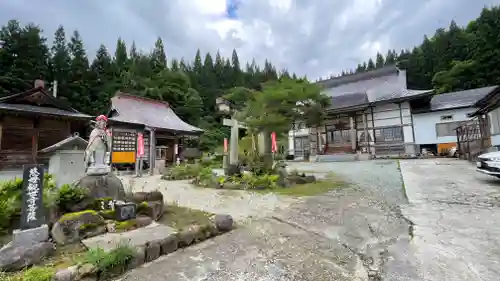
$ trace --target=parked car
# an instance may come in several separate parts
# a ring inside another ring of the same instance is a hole
[[[476,164],[477,168],[477,171],[482,173],[500,178],[500,151],[498,152],[492,152],[483,154],[478,156],[478,159]]]

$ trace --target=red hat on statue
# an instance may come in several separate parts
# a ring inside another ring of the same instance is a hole
[[[107,117],[103,115],[100,115],[96,117],[96,121],[102,121],[100,120],[108,121],[108,118]]]

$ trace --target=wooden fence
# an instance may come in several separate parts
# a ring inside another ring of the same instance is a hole
[[[456,128],[457,140],[457,152],[461,158],[470,161],[475,161],[479,155],[487,151],[491,144],[490,132],[488,119],[482,117],[462,122],[459,127]]]

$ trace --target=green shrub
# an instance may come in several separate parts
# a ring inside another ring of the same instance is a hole
[[[70,212],[71,210],[70,206],[77,204],[89,198],[87,190],[67,184],[61,186],[58,192],[57,199],[57,204],[61,212]]]
[[[176,166],[175,166],[168,169],[166,171],[162,178],[168,180],[178,180],[194,178],[198,176],[202,170],[204,168],[199,164],[184,164]]]
[[[40,267],[36,266],[28,269],[24,272],[22,281],[51,281],[56,272],[55,268],[49,267]]]
[[[84,257],[84,262],[92,265],[95,267],[100,278],[105,278],[114,276],[123,273],[134,257],[136,250],[128,244],[122,243],[112,250],[108,252],[105,251],[101,248],[95,248],[88,251]]]

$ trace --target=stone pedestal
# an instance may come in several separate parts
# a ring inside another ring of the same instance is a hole
[[[124,186],[120,179],[113,173],[109,171],[109,173],[98,175],[92,175],[88,174],[81,179],[78,184],[78,187],[83,188],[88,190],[90,197],[95,198],[111,198],[115,200],[125,201],[125,193]]]
[[[39,227],[21,230],[13,230],[12,245],[31,245],[39,243],[48,241],[49,237],[49,226],[45,224]]]
[[[101,165],[97,166],[88,166],[86,174],[89,175],[104,175],[110,172],[111,172],[111,168],[109,166],[105,165]]]

